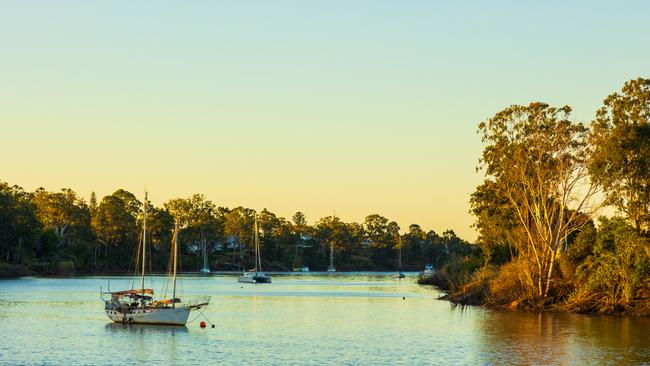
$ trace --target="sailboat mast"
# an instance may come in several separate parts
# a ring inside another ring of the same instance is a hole
[[[142,248],[142,269],[141,290],[142,294],[141,303],[142,307],[144,307],[145,283],[145,275],[146,253],[146,230],[147,208],[147,192],[145,191],[144,201],[143,208],[143,225]]]
[[[205,242],[203,242],[203,249],[202,247],[203,255],[203,270],[208,270],[209,268],[208,269],[207,251],[207,243]]]
[[[400,236],[399,239],[399,244],[398,250],[399,254],[398,255],[398,259],[399,273],[401,273],[402,263],[402,240]]]
[[[262,272],[261,261],[260,246],[257,219],[257,214],[255,214],[254,229],[255,230],[254,237],[255,242],[256,260],[256,272]]]
[[[334,248],[333,244],[333,240],[332,238],[330,245],[330,264],[328,269],[332,269],[334,268],[333,261],[333,252]],[[333,221],[332,219],[333,228],[334,230],[336,223],[336,218],[335,211],[333,211],[333,217],[332,215]]]
[[[177,255],[178,251],[177,247],[178,235],[178,231],[179,227],[178,220],[176,220],[175,223],[173,242],[172,247],[173,245],[173,288],[172,305],[175,309],[176,289],[177,264]]]

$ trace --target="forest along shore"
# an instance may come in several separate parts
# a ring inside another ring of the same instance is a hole
[[[28,276],[37,275],[37,273],[22,265],[18,265],[5,263],[0,263],[0,278],[16,278]]]
[[[419,271],[427,264],[442,265],[459,256],[480,255],[480,248],[458,237],[452,229],[439,234],[414,223],[403,231],[396,222],[378,214],[368,215],[363,222],[345,222],[333,215],[321,218],[311,225],[302,212],[297,212],[288,220],[265,209],[259,212],[243,207],[228,208],[217,206],[200,193],[189,197],[170,199],[159,208],[147,201],[147,236],[151,254],[148,258],[151,271],[164,272],[167,268],[173,226],[176,219],[187,222],[187,227],[179,233],[181,271],[200,271],[206,266],[210,271],[238,271],[253,268],[254,251],[251,244],[254,216],[258,216],[263,269],[274,271],[291,271],[307,267],[313,271],[326,271],[332,253],[336,269],[342,271],[398,271],[400,251],[402,270]],[[46,275],[61,275],[107,273],[124,274],[131,272],[139,241],[144,206],[133,193],[120,189],[100,200],[92,193],[88,202],[71,189],[48,191],[42,188],[29,193],[18,186],[0,182],[0,262],[6,264],[2,277],[13,277],[24,273]]]
[[[571,120],[571,107],[552,107],[544,103],[532,103],[526,106],[514,105],[499,112],[479,125],[479,133],[485,145],[479,167],[485,174],[485,180],[471,196],[470,202],[479,236],[476,244],[482,249],[482,263],[471,257],[456,258],[439,268],[434,275],[420,278],[420,283],[435,285],[447,292],[449,300],[455,303],[533,310],[562,310],[581,313],[650,315],[650,79],[639,78],[628,81],[621,90],[606,97],[590,126]],[[618,217],[597,217],[603,206],[615,207]]]

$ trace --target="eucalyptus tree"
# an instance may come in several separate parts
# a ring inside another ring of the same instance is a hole
[[[92,219],[92,226],[99,242],[104,250],[104,258],[103,265],[112,264],[119,267],[124,266],[119,261],[133,254],[137,248],[138,238],[138,231],[137,218],[134,214],[132,204],[126,203],[119,196],[125,197],[122,194],[105,196],[98,205],[96,214]],[[116,255],[112,258],[109,258],[109,250]],[[95,264],[101,264],[98,257]]]
[[[355,222],[351,222],[346,224],[346,231],[349,238],[349,242],[348,249],[352,255],[354,255],[363,248],[363,244],[365,241],[365,231],[363,225]]]
[[[178,198],[170,200],[163,205],[170,213],[174,219],[187,224],[187,228],[182,231],[182,236],[190,239],[200,248],[200,252],[196,253],[198,258],[201,254],[206,262],[209,255],[208,243],[217,241],[223,237],[223,231],[224,223],[219,211],[212,201],[206,199],[204,195],[200,194],[195,194],[187,198]],[[205,262],[204,265],[209,265]]]
[[[171,243],[174,226],[174,218],[168,210],[164,209],[148,204],[147,211],[147,237],[150,244],[152,252],[157,254],[148,256],[156,269],[163,269],[168,263]]]
[[[42,225],[35,214],[35,209],[28,193],[18,186],[10,186],[6,182],[0,181],[0,261],[6,261],[7,263],[22,264],[26,257],[34,255],[38,248]]]
[[[602,186],[607,197],[607,202],[626,215],[639,232],[650,231],[650,79],[638,78],[625,83],[620,93],[613,93],[605,99],[592,124],[591,142],[594,147],[594,156],[590,165],[590,170],[593,180]]]
[[[263,258],[267,259],[281,259],[288,264],[291,250],[293,246],[289,249],[289,243],[293,241],[289,224],[284,218],[278,217],[273,213],[264,208],[258,215],[258,226],[260,230],[260,243],[263,254]]]
[[[588,129],[582,124],[569,120],[571,108],[567,106],[556,108],[544,103],[532,103],[527,106],[514,105],[499,112],[491,118],[478,124],[484,147],[481,162],[486,174],[497,186],[500,194],[507,198],[526,236],[525,253],[518,253],[529,256],[535,268],[536,293],[540,296],[546,296],[551,286],[558,252],[567,238],[586,223],[585,217],[589,217],[597,207],[594,203],[596,188],[588,178],[587,164],[590,158],[587,137]]]
[[[85,239],[89,241],[92,234],[90,222],[90,211],[88,206],[75,192],[70,189],[65,188],[58,192],[49,192],[40,187],[33,195],[32,199],[36,208],[36,215],[46,229],[51,229],[57,236],[62,244],[68,247],[76,243],[77,239]]]
[[[370,246],[374,248],[383,248],[388,247],[390,239],[388,233],[388,228],[389,220],[381,215],[375,214],[371,214],[366,217],[364,221],[364,227],[367,237],[370,242]]]
[[[132,193],[123,189],[119,189],[111,195],[120,199],[123,203],[124,207],[130,215],[131,214],[135,218],[139,218],[142,214],[142,202]]]
[[[315,235],[320,245],[321,257],[325,258],[328,254],[331,246],[336,252],[341,244],[339,240],[340,230],[339,225],[341,220],[334,215],[330,216],[323,217],[314,225]]]
[[[92,217],[95,215],[97,208],[98,204],[96,194],[94,191],[92,191],[90,196],[89,203],[88,205],[91,217]]]
[[[416,224],[410,224],[408,231],[402,238],[402,250],[403,262],[406,263],[417,261],[421,261],[423,249],[423,245],[426,239],[426,233],[422,229],[420,225]]]
[[[303,212],[299,211],[292,216],[292,223],[290,223],[290,228],[292,232],[293,236],[293,243],[294,251],[292,261],[292,268],[296,268],[299,264],[299,261],[302,265],[303,249],[306,247],[305,240],[308,234],[308,228],[307,221],[306,217]]]
[[[391,266],[393,262],[393,257],[394,251],[398,242],[399,232],[399,226],[394,221],[390,221],[387,218],[377,214],[371,214],[366,217],[364,221],[364,228],[371,252],[375,263],[385,267]]]
[[[392,221],[387,224],[386,229],[387,240],[389,244],[389,248],[396,248],[399,242],[399,238],[400,234],[399,235],[400,228],[398,224],[394,221]]]
[[[333,215],[321,218],[314,226],[314,234],[318,243],[320,244],[320,259],[317,265],[323,265],[328,262],[329,252],[333,247],[337,263],[345,263],[360,250],[365,239],[363,225],[356,223],[348,223],[344,222],[338,217]]]
[[[252,209],[240,206],[229,211],[224,217],[224,233],[228,239],[234,239],[235,248],[233,246],[232,257],[233,263],[235,260],[235,256],[238,249],[239,252],[239,257],[240,261],[243,260],[244,248],[253,239],[253,230],[255,211]]]
[[[306,226],[307,224],[306,216],[301,211],[297,211],[292,217],[292,221],[296,228],[302,228]]]
[[[444,252],[444,244],[442,244],[442,238],[434,230],[430,230],[425,234],[425,239],[421,246],[422,256],[422,260],[437,267]]]

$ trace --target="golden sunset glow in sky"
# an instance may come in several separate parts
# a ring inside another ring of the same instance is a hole
[[[218,206],[265,208],[287,218],[300,209],[311,223],[334,212],[345,221],[360,221],[373,212],[397,221],[404,231],[412,222],[439,232],[449,228],[470,241],[476,238],[469,209],[469,195],[483,179],[475,170],[482,148],[476,125],[507,106],[538,101],[573,106],[575,119],[588,123],[604,98],[633,77],[649,75],[650,63],[648,3],[552,2],[520,4],[516,2],[467,2],[462,5],[418,1],[406,3],[376,1],[278,2],[42,2],[6,2],[0,4],[0,179],[32,190],[40,186],[53,191],[67,186],[87,198],[93,190],[100,198],[122,187],[140,196],[146,187],[155,204],[201,192]]]

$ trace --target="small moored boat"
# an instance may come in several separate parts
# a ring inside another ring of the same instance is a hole
[[[254,235],[255,257],[255,268],[247,272],[244,272],[243,275],[238,278],[239,283],[272,283],[272,277],[262,272],[261,257],[261,253],[259,239],[257,220],[257,215],[255,215],[254,228]]]
[[[396,279],[400,279],[405,278],[405,274],[402,271],[402,254],[401,256],[402,250],[402,242],[401,237],[397,236],[399,237],[398,248],[398,274],[393,277]]]

